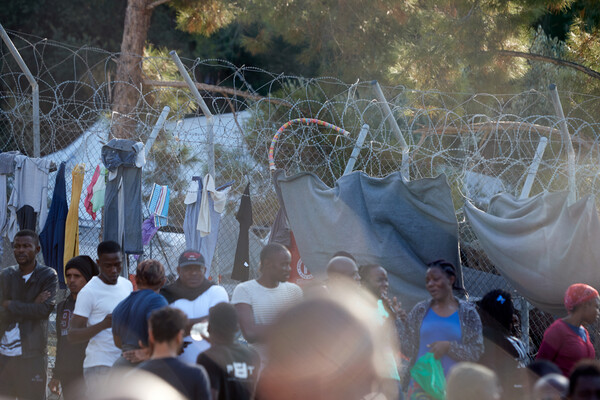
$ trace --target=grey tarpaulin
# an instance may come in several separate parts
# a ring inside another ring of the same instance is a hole
[[[486,213],[478,209],[469,202],[465,203],[465,213],[486,254],[505,278],[524,296],[537,307],[552,314],[565,315],[563,302],[564,293],[570,284],[581,282],[600,288],[600,247],[597,242],[600,237],[600,221],[597,214],[594,198],[590,196],[584,198],[568,207],[567,202],[568,192],[543,193],[531,198],[520,200],[509,194],[504,193],[494,196]]]
[[[431,179],[424,179],[405,183],[398,172],[391,174],[384,178],[372,178],[359,171],[341,177],[331,189],[312,173],[302,173],[286,178],[284,170],[277,170],[273,177],[275,184],[281,192],[286,213],[304,263],[313,274],[323,277],[326,264],[334,253],[341,250],[348,251],[356,257],[359,264],[378,263],[388,271],[392,293],[398,296],[408,310],[417,302],[429,296],[424,287],[425,264],[441,257],[459,266],[457,224],[450,189],[444,175]],[[463,282],[459,269],[459,282]]]

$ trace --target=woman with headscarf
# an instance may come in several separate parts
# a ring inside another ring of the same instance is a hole
[[[69,342],[67,337],[78,293],[92,277],[99,274],[98,267],[91,257],[83,255],[70,259],[64,267],[67,286],[70,292],[67,298],[57,305],[56,322],[57,343],[56,360],[52,378],[49,383],[52,393],[59,394],[61,386],[64,400],[76,398],[71,391],[73,385],[83,378],[83,364],[87,342],[75,343]]]
[[[453,289],[459,289],[456,284],[456,271],[453,264],[444,260],[437,260],[427,265],[426,278],[426,289],[432,297],[419,303],[411,310],[404,325],[402,339],[402,351],[410,360],[411,368],[420,357],[429,352],[433,353],[435,358],[440,360],[446,376],[452,367],[460,361],[477,361],[483,350],[483,341],[481,321],[474,304],[456,298],[453,294]],[[416,382],[410,379],[408,394],[408,399],[428,399],[428,394]]]
[[[564,302],[568,315],[553,322],[546,330],[536,358],[552,361],[561,369],[563,375],[568,376],[577,362],[583,359],[595,359],[595,351],[588,332],[582,325],[594,323],[598,317],[600,309],[600,301],[598,291],[587,284],[578,283],[570,286],[565,293]]]

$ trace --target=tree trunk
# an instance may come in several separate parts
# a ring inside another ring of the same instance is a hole
[[[118,61],[112,105],[112,133],[114,138],[134,138],[137,122],[136,107],[139,101],[142,81],[142,71],[141,64],[143,52],[152,13],[152,8],[147,8],[147,0],[128,0],[121,51]]]

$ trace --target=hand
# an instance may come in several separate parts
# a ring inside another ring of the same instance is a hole
[[[450,342],[448,341],[437,341],[433,343],[432,343],[426,346],[429,348],[429,352],[433,353],[435,358],[437,359],[441,359],[442,357],[448,353],[450,346]]]
[[[49,387],[51,392],[56,395],[59,396],[61,392],[60,383],[60,382],[58,379],[54,378],[52,378],[48,384],[48,388]]]
[[[105,328],[110,328],[112,325],[112,314],[107,314],[103,320],[102,323],[103,323]]]
[[[39,293],[36,298],[35,297],[34,303],[38,304],[43,303],[48,299],[50,298],[51,294],[49,291],[44,291],[40,293]]]
[[[401,304],[397,299],[398,298],[394,296],[392,299],[391,303],[391,307],[393,308],[395,312],[396,318],[399,318],[404,321],[408,318],[406,313]]]
[[[131,363],[136,364],[149,359],[151,355],[151,350],[149,346],[144,346],[140,340],[138,343],[140,347],[140,349],[126,351],[122,353],[123,357]]]
[[[11,300],[4,300],[2,303],[2,307],[6,309],[8,308],[11,302]]]
[[[395,318],[399,318],[403,320],[407,317],[406,313],[402,308],[401,304],[396,297],[392,297],[391,301],[387,295],[382,293],[380,297],[385,307],[388,311]]]

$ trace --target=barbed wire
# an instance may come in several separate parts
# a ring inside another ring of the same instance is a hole
[[[500,191],[519,195],[541,138],[548,140],[530,195],[568,189],[568,156],[549,92],[531,91],[513,94],[463,93],[412,90],[402,86],[382,88],[393,116],[387,116],[375,94],[373,82],[359,81],[349,84],[332,77],[310,78],[275,73],[251,66],[236,66],[223,59],[182,59],[215,116],[216,183],[234,182],[220,232],[211,275],[231,290],[235,282],[227,278],[233,262],[238,225],[234,215],[246,184],[250,181],[254,217],[252,253],[257,255],[278,209],[268,167],[269,146],[279,126],[298,118],[317,118],[346,130],[348,136],[321,125],[293,125],[283,130],[274,150],[274,164],[290,173],[302,171],[314,172],[331,187],[343,173],[364,123],[370,127],[353,168],[379,178],[402,168],[403,150],[408,151],[408,180],[447,175],[457,213],[463,262],[484,272],[496,273],[462,216],[462,206],[467,198],[485,210],[490,197]],[[117,54],[86,46],[79,48],[16,32],[9,33],[40,86],[41,152],[43,157],[70,149],[80,136],[86,139],[65,161],[86,163],[86,183],[99,162],[100,146],[108,138]],[[181,231],[185,213],[184,197],[187,179],[206,172],[206,121],[201,116],[198,105],[168,57],[144,57],[139,65],[144,68],[144,84],[135,88],[140,96],[134,111],[127,116],[136,123],[134,138],[146,141],[165,104],[171,107],[166,123],[149,155],[144,179],[172,187],[168,232],[161,232],[151,244],[147,255],[162,259],[174,274],[175,261],[185,245]],[[599,134],[600,96],[560,91],[567,124],[576,156],[575,175],[578,198],[600,191]],[[0,151],[17,150],[32,156],[32,90],[10,53],[3,48],[0,52]],[[81,204],[80,220],[87,228],[81,232],[82,251],[95,252],[101,222],[88,220]],[[390,118],[395,119],[407,148],[403,148]],[[251,276],[256,274],[258,260],[254,256]],[[145,185],[144,197],[150,196]]]

